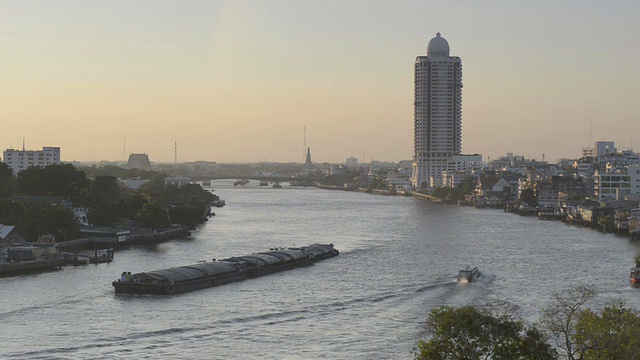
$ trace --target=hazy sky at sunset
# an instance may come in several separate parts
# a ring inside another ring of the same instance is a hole
[[[23,136],[28,150],[60,145],[63,161],[121,160],[130,153],[148,153],[153,162],[173,162],[174,140],[178,142],[178,161],[208,160],[222,162],[303,161],[305,124],[314,162],[343,162],[348,157],[395,161],[412,158],[413,106],[413,64],[417,55],[426,55],[426,45],[438,30],[450,42],[451,54],[463,58],[463,152],[494,158],[509,152],[552,161],[562,157],[580,157],[581,148],[589,145],[591,120],[591,140],[613,140],[619,148],[640,149],[640,5],[639,1],[496,1],[372,1],[241,0],[219,1],[4,1],[0,2],[0,147],[21,149]]]

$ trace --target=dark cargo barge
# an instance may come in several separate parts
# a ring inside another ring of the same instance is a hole
[[[308,266],[318,261],[337,256],[340,252],[330,244],[313,244],[297,248],[276,249],[266,252],[208,262],[202,262],[197,264],[154,271],[131,274],[126,272],[122,273],[121,279],[112,282],[116,293],[131,294],[162,294],[166,295],[187,292],[216,286],[304,266]]]

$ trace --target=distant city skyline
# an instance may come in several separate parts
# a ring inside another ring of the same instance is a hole
[[[147,153],[152,162],[173,162],[177,143],[178,161],[255,162],[304,162],[304,131],[315,162],[343,162],[352,156],[362,160],[396,161],[413,159],[413,74],[410,68],[417,54],[424,54],[429,40],[437,30],[455,45],[455,55],[464,58],[463,153],[481,153],[486,162],[509,152],[540,160],[581,157],[581,149],[601,140],[615,141],[617,148],[639,150],[640,126],[636,84],[640,82],[640,45],[638,41],[640,3],[586,1],[518,3],[492,0],[482,2],[390,1],[193,1],[186,3],[141,0],[133,3],[90,1],[37,2],[10,0],[0,3],[0,39],[4,55],[0,60],[3,81],[0,86],[2,129],[0,143],[3,149],[20,148],[25,137],[27,150],[60,146],[62,161],[123,161],[131,153]]]

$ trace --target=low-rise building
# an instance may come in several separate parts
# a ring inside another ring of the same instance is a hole
[[[166,186],[174,186],[179,188],[184,185],[192,183],[192,182],[190,178],[180,177],[168,177],[164,179],[165,185]]]
[[[0,247],[6,246],[10,246],[12,244],[23,243],[27,240],[18,232],[16,227],[11,225],[6,225],[0,224]]]

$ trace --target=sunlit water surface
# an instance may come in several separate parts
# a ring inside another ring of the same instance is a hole
[[[640,290],[629,287],[627,274],[639,245],[624,238],[493,210],[435,204],[407,197],[388,197],[359,193],[288,187],[277,189],[259,186],[254,182],[244,187],[232,187],[233,180],[213,182],[214,192],[226,200],[227,206],[215,210],[217,215],[193,233],[190,239],[173,241],[152,247],[137,247],[117,253],[113,263],[69,268],[47,273],[0,278],[0,358],[45,359],[407,359],[423,334],[423,324],[428,312],[436,306],[476,304],[504,301],[519,306],[519,316],[532,323],[538,319],[540,309],[550,302],[551,294],[582,282],[596,285],[600,302],[619,298],[632,308],[640,308]],[[123,271],[138,272],[191,264],[201,260],[247,254],[281,246],[304,245],[317,242],[335,244],[342,255],[307,267],[210,289],[172,296],[145,296],[115,295],[111,283]],[[478,266],[483,275],[477,282],[462,285],[454,282],[458,270],[469,265]]]

